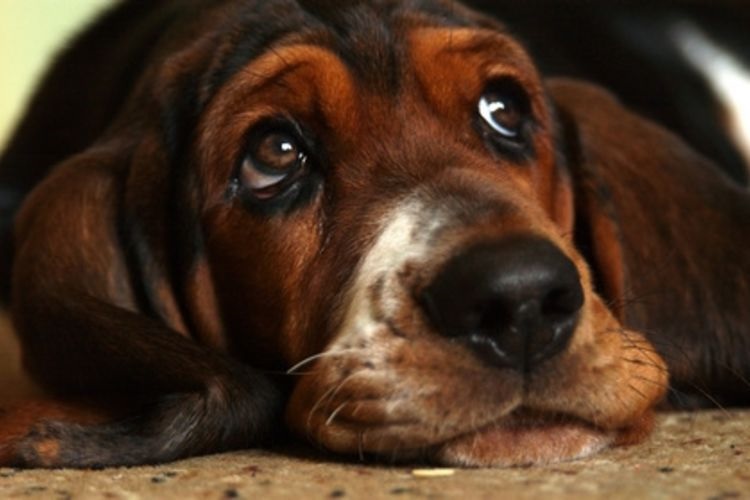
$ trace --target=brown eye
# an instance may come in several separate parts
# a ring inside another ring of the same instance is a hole
[[[530,106],[527,96],[521,87],[513,81],[499,81],[489,87],[481,97],[478,104],[478,110],[482,119],[490,129],[504,139],[520,143],[523,139],[523,128],[530,112]]]
[[[249,151],[242,164],[240,179],[244,187],[252,192],[258,199],[265,200],[272,198],[283,191],[297,180],[305,165],[307,156],[294,135],[281,131],[271,131],[260,134],[251,144]]]

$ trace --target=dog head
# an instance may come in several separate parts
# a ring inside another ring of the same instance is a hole
[[[543,83],[527,53],[502,25],[450,1],[278,2],[230,1],[197,8],[165,41],[117,122],[88,154],[122,172],[122,224],[132,255],[130,263],[140,274],[142,304],[173,327],[259,368],[288,370],[295,382],[287,409],[287,422],[295,431],[338,453],[368,453],[406,459],[425,454],[444,464],[490,465],[541,462],[585,455],[610,444],[634,439],[649,429],[649,409],[662,397],[666,383],[665,366],[641,334],[625,329],[606,302],[620,299],[622,273],[614,224],[577,193],[571,168],[570,141],[554,93],[584,95],[591,112],[627,113],[602,92],[576,83]],[[584,257],[575,238],[582,220],[596,245]]]

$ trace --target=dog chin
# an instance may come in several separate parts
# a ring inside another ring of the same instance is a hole
[[[443,444],[437,448],[432,458],[436,464],[448,466],[473,467],[506,467],[540,465],[579,459],[595,454],[619,441],[618,431],[600,429],[583,421],[558,415],[529,415],[522,412],[517,412],[476,432],[457,437]]]

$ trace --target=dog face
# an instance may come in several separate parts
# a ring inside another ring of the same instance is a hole
[[[602,92],[567,82],[543,83],[524,49],[499,24],[449,1],[359,2],[196,2],[161,41],[120,115],[93,147],[57,168],[27,200],[16,225],[19,248],[34,248],[36,257],[20,250],[14,268],[14,316],[24,337],[29,370],[61,392],[90,395],[114,387],[128,394],[134,382],[160,395],[190,390],[182,416],[204,411],[190,429],[180,431],[189,447],[169,433],[180,427],[159,413],[154,417],[168,453],[149,455],[154,443],[140,443],[133,464],[244,445],[254,423],[238,424],[248,414],[266,422],[275,410],[255,411],[255,401],[273,401],[257,387],[244,387],[249,368],[288,373],[293,381],[285,418],[292,430],[335,452],[407,459],[424,456],[443,464],[502,465],[551,461],[586,455],[608,445],[636,440],[650,430],[650,409],[662,396],[667,383],[665,365],[641,334],[626,329],[605,302],[622,300],[622,261],[610,219],[592,215],[585,197],[575,196],[570,164],[568,133],[556,111],[557,101],[574,99],[618,117],[625,112]],[[48,453],[31,438],[31,463],[120,464],[119,450],[76,428],[56,449],[71,450],[74,460]],[[85,374],[112,369],[84,387],[47,340],[54,312],[69,322],[65,334],[104,358],[86,361]],[[581,220],[592,245],[585,258],[578,249]],[[79,442],[98,443],[92,459],[78,459]],[[72,233],[80,235],[79,245],[58,245]],[[110,347],[126,342],[131,350]]]
[[[502,26],[451,3],[374,3],[332,8],[313,6],[287,14],[305,27],[276,35],[261,48],[249,50],[227,40],[212,55],[215,91],[205,93],[193,145],[184,159],[190,168],[178,188],[185,196],[183,207],[192,211],[201,250],[186,285],[201,337],[232,350],[255,367],[287,367],[296,379],[286,419],[295,431],[341,453],[371,453],[406,459],[426,453],[441,462],[480,465],[538,462],[580,456],[643,433],[650,426],[647,411],[662,395],[666,384],[664,365],[639,333],[625,330],[593,289],[589,267],[574,245],[574,202],[548,93],[527,54]],[[204,48],[180,53],[160,71],[180,74]]]
[[[239,300],[227,310],[243,312],[232,323],[231,331],[268,332],[269,352],[251,361],[262,364],[273,353],[283,354],[283,363],[293,363],[322,350],[346,328],[342,324],[358,287],[381,289],[385,301],[410,302],[413,308],[422,308],[411,299],[419,296],[448,258],[468,247],[514,234],[543,237],[554,232],[554,219],[570,219],[571,201],[555,167],[548,110],[538,77],[521,48],[508,37],[491,30],[441,29],[403,15],[404,22],[414,25],[362,49],[297,39],[282,41],[240,70],[207,110],[198,145],[205,153],[198,183],[206,189],[202,196],[214,202],[204,213],[211,268],[216,270],[218,291],[228,290],[226,301]],[[350,52],[349,59],[365,59],[379,53],[384,60],[370,63],[386,71],[351,67],[336,52]],[[264,298],[248,310],[247,297]],[[409,296],[390,296],[404,288]],[[384,22],[375,16],[364,24]],[[364,264],[370,254],[377,264]],[[237,269],[249,270],[238,279]]]

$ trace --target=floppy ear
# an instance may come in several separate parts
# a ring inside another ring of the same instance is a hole
[[[80,406],[40,402],[22,405],[5,412],[0,420],[0,465],[67,466],[86,467],[160,462],[196,454],[246,446],[271,436],[283,401],[271,378],[221,354],[216,307],[211,302],[210,277],[201,255],[199,192],[187,165],[191,142],[190,113],[197,105],[202,47],[195,45],[145,76],[143,84],[118,121],[94,146],[54,168],[26,199],[15,224],[16,259],[13,265],[12,315],[23,345],[26,366],[43,387],[64,400],[83,401]],[[205,336],[199,344],[188,333]]]
[[[200,93],[205,83],[198,76],[210,61],[211,48],[206,40],[199,40],[173,56],[146,79],[156,83],[149,88],[149,94],[137,101],[134,116],[148,116],[148,121],[138,133],[140,139],[130,158],[127,177],[124,181],[121,218],[123,243],[129,250],[130,266],[137,275],[138,292],[147,312],[155,314],[173,328],[183,333],[191,332],[215,347],[222,347],[223,327],[215,297],[212,277],[206,263],[202,234],[200,230],[201,192],[192,163],[194,128],[206,97]]]
[[[643,331],[668,362],[674,387],[726,402],[750,400],[748,380],[750,291],[742,278],[750,267],[750,254],[746,250],[750,233],[750,196],[712,163],[695,152],[677,136],[625,108],[614,97],[596,86],[567,79],[548,80],[548,87],[559,117],[561,144],[574,183],[577,244],[598,277],[599,293],[610,301],[612,309],[628,327]]]
[[[577,108],[587,106],[586,99],[591,93],[599,93],[601,98],[613,99],[603,91],[587,84],[565,80],[553,79],[548,81],[548,87],[551,93],[558,127],[557,133],[559,160],[570,178],[573,210],[569,217],[569,229],[573,232],[577,248],[584,255],[593,271],[594,284],[599,294],[603,296],[618,319],[622,320],[622,307],[625,297],[625,275],[623,267],[622,243],[616,208],[613,204],[608,185],[592,156],[591,148],[607,148],[606,144],[593,144],[589,138],[582,136],[577,121]]]

